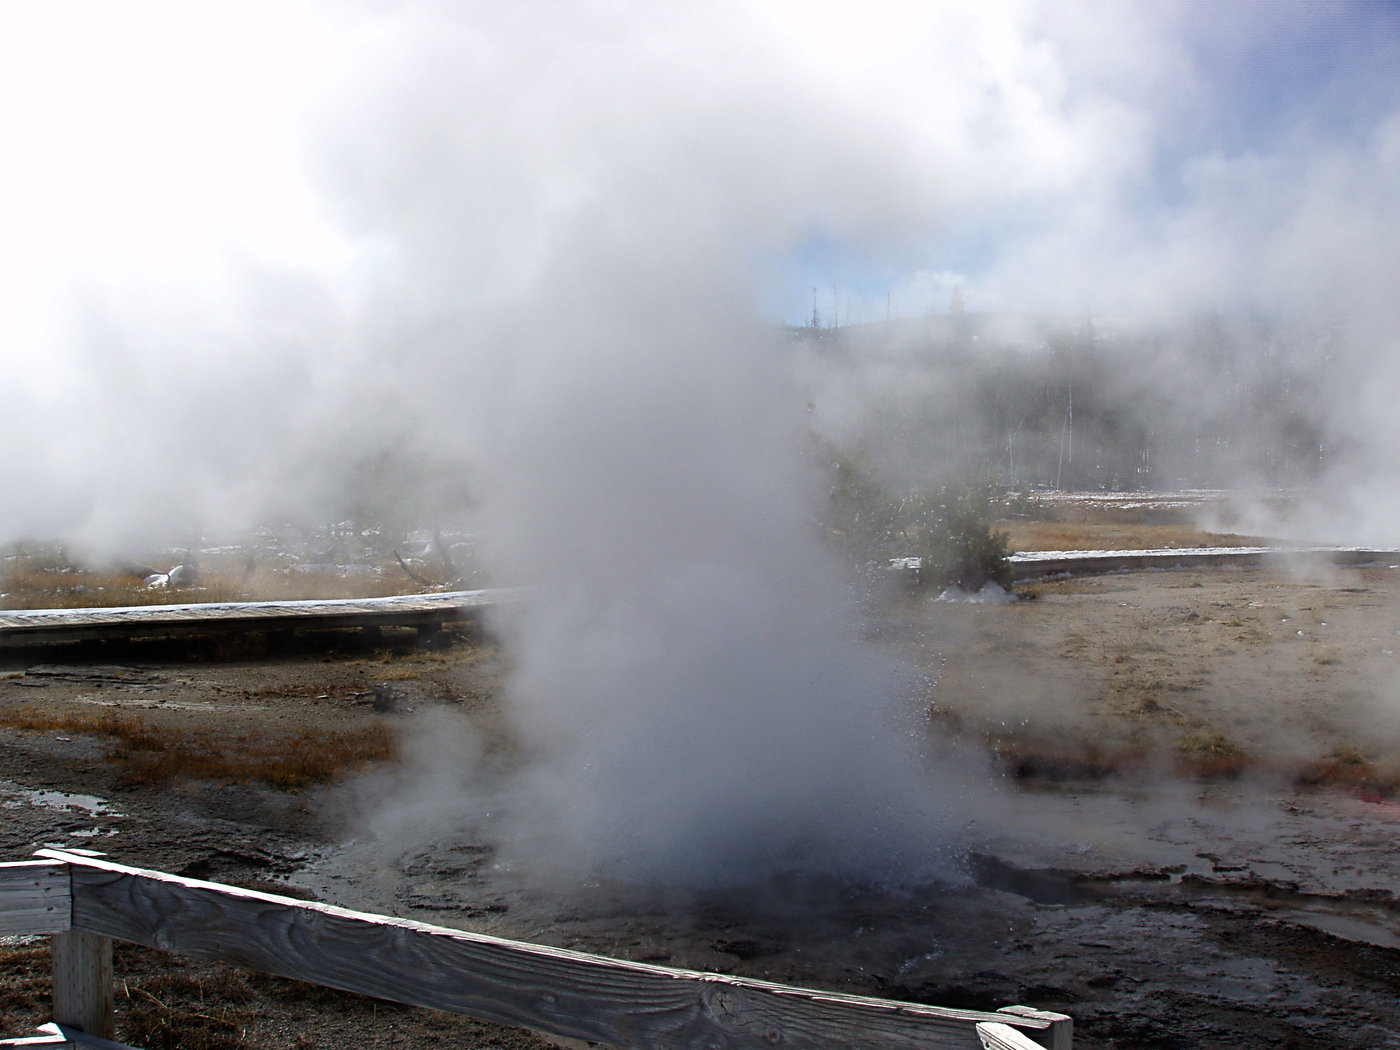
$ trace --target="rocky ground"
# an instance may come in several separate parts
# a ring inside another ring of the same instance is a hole
[[[1076,1047],[1350,1047],[1400,1045],[1400,860],[1394,849],[1400,732],[1400,570],[1376,569],[1138,573],[1044,584],[1014,604],[900,601],[868,626],[871,643],[891,647],[924,671],[931,751],[964,766],[963,885],[910,892],[786,883],[713,893],[648,893],[600,882],[546,891],[493,860],[490,836],[371,848],[361,833],[354,780],[283,788],[242,782],[220,765],[155,766],[110,719],[145,722],[195,752],[236,754],[256,746],[337,748],[347,769],[383,734],[403,741],[445,708],[470,719],[487,752],[508,757],[513,744],[499,698],[505,656],[483,641],[438,650],[308,651],[271,658],[189,659],[168,651],[26,654],[0,667],[0,857],[20,860],[44,845],[85,846],[131,864],[606,954],[928,1003],[991,1008],[1018,1002],[1074,1015]],[[539,1046],[529,1035],[126,948],[117,955],[121,1034],[143,1045],[294,1047],[361,1045]],[[44,945],[21,943],[0,948],[0,1011],[7,1036],[44,1019]]]

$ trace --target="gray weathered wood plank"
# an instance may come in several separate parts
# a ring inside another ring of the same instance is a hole
[[[474,621],[482,611],[496,605],[522,600],[523,590],[498,588],[494,589],[356,599],[338,599],[31,610],[0,610],[0,647],[117,637],[151,637],[297,629],[331,629],[382,626],[429,627]]]
[[[522,593],[517,589],[486,589],[482,590],[370,598],[201,603],[123,607],[102,607],[14,610],[0,610],[0,627],[34,627],[197,620],[212,621],[222,620],[253,621],[266,618],[277,620],[313,619],[338,615],[419,613],[435,615],[450,615],[519,599]]]
[[[1023,1005],[1009,1005],[998,1010],[998,1020],[1005,1024],[1009,1019],[1004,1015],[1013,1015],[1018,1018],[1043,1020],[1050,1023],[1050,1038],[1047,1044],[1050,1050],[1072,1050],[1073,1021],[1069,1016],[1055,1012],[1041,1010]]]
[[[57,933],[69,928],[71,924],[71,904],[69,872],[66,864],[49,860],[40,860],[0,864],[0,935],[41,935]]]
[[[51,939],[53,986],[53,1015],[56,1023],[74,1028],[90,1036],[106,1039],[114,1033],[114,1001],[112,947],[110,938],[77,928],[53,935]]]
[[[1043,1018],[956,1010],[809,990],[732,977],[646,965],[345,910],[46,850],[40,856],[72,860],[74,926],[79,929],[179,953],[222,959],[253,968],[330,987],[618,1047],[733,1050],[781,1045],[796,1050],[839,1047],[979,1049],[975,1024],[999,1020],[1020,1027],[1048,1047],[1054,1023]]]
[[[1038,1044],[1024,1036],[1021,1032],[1007,1024],[998,1022],[982,1022],[975,1025],[977,1035],[981,1042],[983,1050],[1041,1050]]]
[[[1017,582],[1061,574],[1084,575],[1112,572],[1175,568],[1210,568],[1226,566],[1249,568],[1280,566],[1317,561],[1338,566],[1354,566],[1393,562],[1400,554],[1399,550],[1383,548],[1285,547],[1240,547],[1236,548],[1185,548],[1150,550],[1091,551],[1040,551],[1015,553],[1008,559]]]

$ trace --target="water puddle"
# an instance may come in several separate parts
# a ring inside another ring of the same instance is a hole
[[[9,781],[0,781],[0,807],[11,809],[33,807],[57,810],[80,810],[93,817],[103,816],[120,817],[125,815],[106,800],[94,795],[45,789],[29,789]]]
[[[25,800],[5,803],[7,807],[19,806],[25,802],[32,806],[57,809],[78,809],[88,812],[91,816],[108,815],[121,816],[107,801],[96,796],[48,790],[32,790],[25,792]]]

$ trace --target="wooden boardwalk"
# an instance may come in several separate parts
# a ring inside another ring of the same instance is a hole
[[[356,599],[177,604],[127,607],[36,610],[0,610],[0,650],[62,642],[203,636],[248,632],[269,633],[356,628],[404,627],[432,634],[449,623],[472,623],[484,608],[520,598],[518,589],[491,589]],[[1241,547],[1103,551],[1051,551],[1018,553],[1009,558],[1017,582],[1060,576],[1177,568],[1282,566],[1313,563],[1343,566],[1400,564],[1400,549],[1304,547],[1289,548]],[[916,559],[900,559],[903,569],[916,569]]]
[[[0,649],[73,641],[169,637],[254,632],[272,633],[292,631],[355,628],[406,627],[428,632],[441,630],[448,623],[473,622],[483,609],[515,598],[519,592],[499,588],[427,594],[355,599],[180,604],[124,607],[38,610],[0,610]]]
[[[1009,558],[1016,582],[1065,575],[1084,575],[1158,569],[1231,567],[1246,568],[1317,564],[1339,566],[1392,565],[1400,563],[1400,550],[1389,549],[1317,547],[1217,547],[1144,550],[1022,552]]]

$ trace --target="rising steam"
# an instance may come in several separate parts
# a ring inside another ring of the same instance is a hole
[[[1348,449],[1317,481],[1347,495],[1349,514],[1313,532],[1399,541],[1386,493],[1393,479],[1395,355],[1400,101],[1387,57],[1397,38],[1385,5],[1233,5],[1209,16],[1168,5],[1006,3],[865,6],[860,13],[782,4],[324,5],[123,5],[73,20],[16,5],[0,32],[0,75],[12,161],[0,177],[0,326],[8,391],[0,540],[55,536],[113,550],[142,538],[347,514],[347,499],[416,522],[472,507],[490,569],[503,582],[537,586],[537,598],[502,625],[517,667],[509,692],[531,759],[516,792],[518,825],[589,866],[647,879],[721,880],[818,863],[855,878],[937,868],[946,788],[933,788],[908,731],[900,671],[855,648],[852,607],[812,528],[819,491],[801,453],[812,420],[781,325],[810,318],[814,284],[848,322],[943,311],[954,287],[970,309],[1143,316],[1278,313],[1298,330],[1325,331],[1332,399],[1311,416],[1325,446]],[[822,373],[815,423],[862,436],[911,393],[901,376],[863,374],[849,388]],[[1153,420],[1219,393],[1163,362],[1170,384],[1139,380]]]
[[[811,513],[818,491],[799,456],[804,419],[781,344],[757,327],[722,325],[687,303],[703,272],[660,296],[653,277],[640,270],[615,272],[576,306],[619,321],[548,332],[536,350],[549,368],[508,428],[490,491],[501,523],[489,530],[497,563],[540,588],[506,626],[507,647],[518,664],[510,692],[522,734],[538,755],[524,792],[540,806],[524,815],[535,836],[548,827],[560,857],[633,878],[700,883],[793,869],[893,880],[944,872],[937,842],[950,798],[938,799],[918,763],[917,741],[896,669],[857,649],[847,583],[822,550]]]

